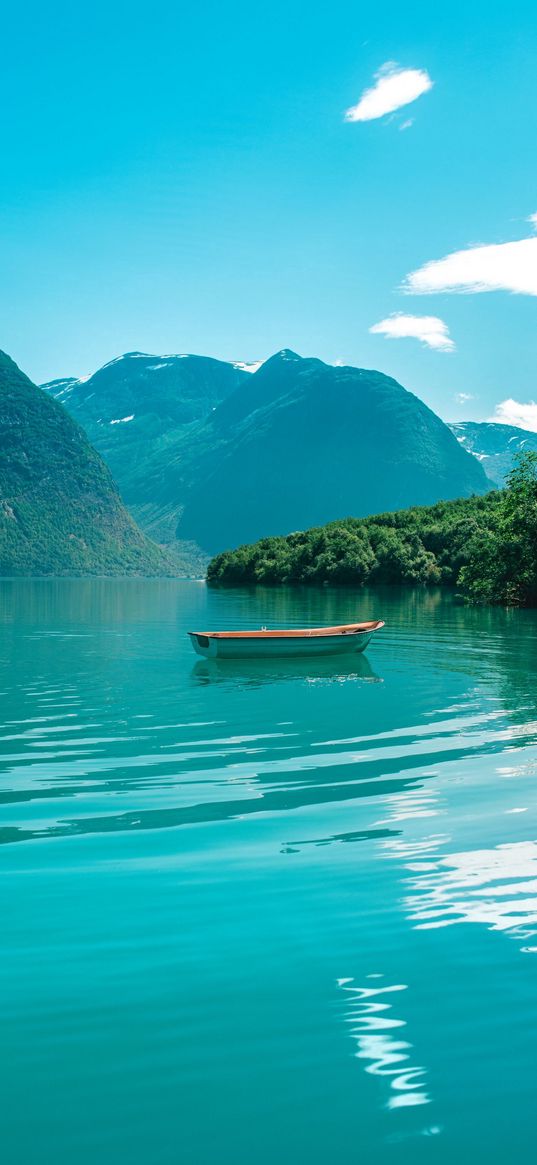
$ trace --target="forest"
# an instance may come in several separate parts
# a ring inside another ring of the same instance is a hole
[[[484,496],[477,496],[363,518],[350,517],[286,536],[266,538],[217,555],[209,565],[207,578],[211,583],[229,587],[251,585],[339,585],[356,586],[384,584],[435,585],[454,587],[470,602],[528,607],[537,605],[537,452],[518,455],[504,490],[494,490]]]

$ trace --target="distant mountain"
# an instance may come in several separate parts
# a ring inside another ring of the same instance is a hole
[[[189,540],[211,553],[237,543],[313,525],[350,514],[358,516],[487,491],[488,482],[476,459],[465,452],[446,425],[416,397],[383,373],[348,367],[336,367],[283,350],[260,366],[227,363],[198,356],[155,356],[133,353],[120,357],[86,380],[53,382],[43,388],[64,402],[110,465],[124,498],[143,528],[162,541]]]
[[[122,504],[108,468],[89,443],[84,433],[59,403],[49,398],[29,380],[6,354],[0,352],[0,575],[103,574],[177,574],[171,559],[141,533]]]
[[[513,459],[516,453],[528,451],[537,451],[537,433],[493,422],[458,422],[449,426],[455,436],[464,449],[473,454],[481,464],[488,478],[497,486],[502,486],[513,464]]]
[[[177,531],[181,537],[194,538],[211,552],[273,534],[283,534],[349,515],[360,516],[484,492],[489,484],[479,464],[458,444],[450,430],[424,403],[382,372],[327,365],[316,359],[303,359],[289,351],[282,351],[263,364],[256,374],[219,405],[195,434],[196,453],[192,452],[187,475],[191,484]]]
[[[153,502],[161,479],[182,455],[183,444],[194,424],[206,418],[217,405],[243,382],[250,380],[249,371],[258,365],[235,364],[189,354],[158,356],[133,351],[111,361],[89,377],[55,380],[41,386],[47,393],[63,403],[84,428],[91,442],[106,460],[120,488],[123,499],[141,523],[157,537],[168,541],[174,537],[184,491],[180,488],[157,513]]]
[[[61,401],[68,390],[78,382],[78,378],[74,377],[69,377],[67,378],[62,378],[50,381],[40,387],[46,390],[56,400]]]

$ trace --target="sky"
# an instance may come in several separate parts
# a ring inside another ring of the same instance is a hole
[[[364,3],[275,0],[267,7],[244,0],[204,4],[97,0],[90,6],[32,1],[4,10],[0,84],[0,344],[37,383],[56,377],[88,374],[124,351],[191,352],[253,362],[285,347],[332,362],[379,369],[400,381],[447,420],[498,418],[537,429],[537,216],[537,18],[533,3]]]

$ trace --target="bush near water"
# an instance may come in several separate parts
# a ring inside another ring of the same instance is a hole
[[[208,567],[208,581],[226,586],[292,584],[332,584],[336,585],[417,584],[457,586],[470,601],[515,606],[537,606],[537,453],[520,454],[507,480],[506,489],[479,496],[360,519],[349,518],[282,537],[272,537],[216,555]]]

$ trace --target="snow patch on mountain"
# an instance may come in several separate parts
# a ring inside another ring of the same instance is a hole
[[[232,366],[236,369],[253,374],[263,365],[263,361],[258,361],[250,363],[244,362],[232,362]]]

